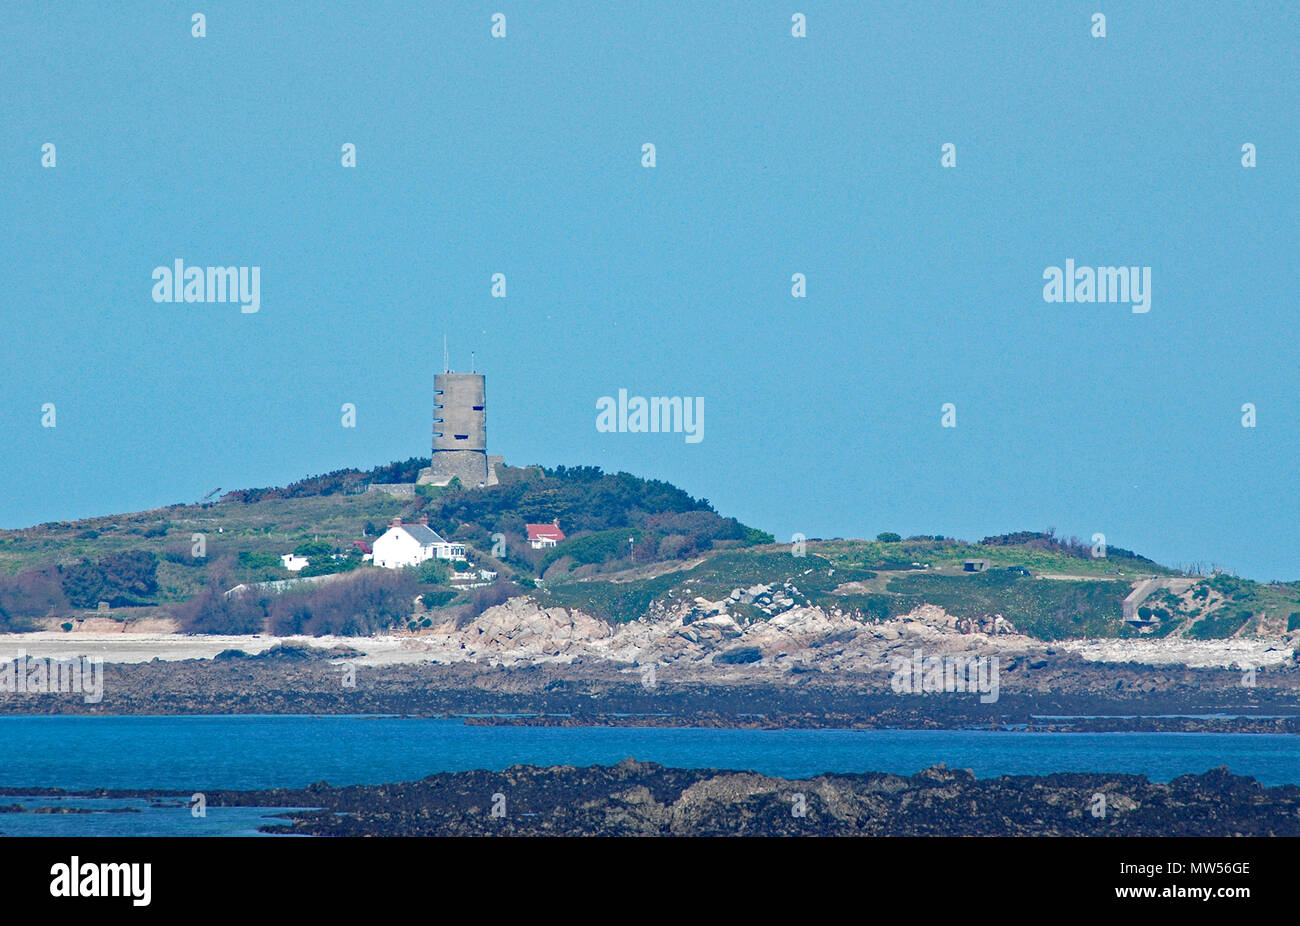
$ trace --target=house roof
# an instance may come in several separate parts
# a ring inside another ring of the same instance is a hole
[[[552,539],[558,542],[565,539],[565,535],[556,523],[536,524],[526,524],[529,541],[548,539]]]
[[[426,525],[418,524],[403,524],[394,529],[406,532],[413,539],[422,546],[446,543],[443,538]]]

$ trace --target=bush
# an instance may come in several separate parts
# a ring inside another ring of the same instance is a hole
[[[464,618],[472,620],[490,608],[504,603],[519,592],[517,587],[505,579],[499,579],[492,584],[475,590],[470,594],[469,609]]]
[[[71,606],[82,608],[93,608],[103,599],[116,607],[151,603],[150,599],[157,593],[157,558],[153,553],[145,551],[127,551],[108,555],[93,563],[86,559],[62,570],[62,588]]]
[[[355,570],[361,567],[364,563],[359,552],[355,552],[350,555],[340,557],[336,559],[331,556],[324,556],[318,557],[297,573],[301,577],[306,577],[336,574]]]
[[[34,629],[30,619],[44,617],[52,613],[65,610],[70,606],[62,587],[60,573],[56,567],[45,567],[40,569],[25,570],[17,575],[0,577],[0,630],[10,632]]]
[[[898,533],[892,532],[882,532],[877,535],[877,541],[887,543],[892,543],[901,542],[902,538]]]
[[[446,561],[435,557],[425,561],[415,568],[416,578],[420,583],[430,585],[442,585],[447,583],[450,576],[450,569]]]
[[[614,529],[586,535],[565,541],[548,550],[538,564],[538,571],[543,574],[551,564],[562,557],[571,557],[575,563],[580,565],[599,564],[621,558],[628,553],[631,546],[628,542],[628,538],[634,538],[638,544],[642,542],[642,531],[635,529]]]
[[[1230,613],[1225,610],[1199,620],[1185,633],[1188,638],[1202,640],[1227,638],[1244,626],[1252,617],[1251,612],[1243,610]]]
[[[456,591],[449,589],[435,589],[428,591],[424,591],[421,596],[425,608],[430,610],[444,606],[451,602],[457,595]]]
[[[663,560],[686,558],[699,549],[696,543],[690,536],[682,534],[669,534],[660,540],[658,546],[658,557]]]
[[[191,548],[187,546],[182,549],[170,549],[164,552],[163,559],[175,565],[189,567],[201,567],[207,564],[206,557],[195,557]],[[277,558],[277,566],[279,565]]]
[[[378,632],[406,622],[413,612],[416,580],[409,570],[366,569],[349,576],[321,584],[309,591],[287,591],[270,600],[269,617],[272,632],[279,634],[342,635],[359,636]]]
[[[228,596],[224,592],[225,581],[215,579],[196,597],[178,607],[174,613],[185,632],[203,634],[232,634],[236,635],[260,633],[264,632],[270,596],[251,588]]]
[[[334,550],[333,545],[326,541],[320,540],[315,540],[311,541],[305,541],[297,545],[293,551],[295,555],[310,559],[314,557],[328,557]]]
[[[280,557],[272,553],[241,551],[237,557],[238,565],[242,568],[250,570],[278,570],[282,568],[282,563]]]
[[[1226,573],[1218,573],[1206,581],[1206,585],[1224,597],[1232,601],[1245,602],[1255,600],[1257,596],[1254,589],[1255,583]]]

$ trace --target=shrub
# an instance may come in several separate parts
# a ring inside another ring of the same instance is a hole
[[[175,565],[189,567],[203,567],[206,563],[206,557],[195,557],[188,546],[183,549],[170,549],[164,552],[163,559]]]
[[[62,570],[62,587],[69,603],[75,607],[94,608],[102,599],[114,606],[129,606],[145,603],[157,593],[157,558],[153,553],[145,551],[127,551],[108,555],[93,563],[86,559]]]
[[[504,603],[518,593],[518,589],[510,582],[504,579],[498,579],[493,584],[474,590],[470,598],[468,611],[463,618],[472,620],[490,608]]]
[[[892,532],[883,532],[878,534],[876,539],[880,542],[891,543],[901,542],[902,538],[898,533]]]
[[[359,552],[355,552],[355,547],[353,554],[336,558],[329,556],[318,557],[297,573],[302,577],[329,575],[352,571],[361,567],[364,563]]]
[[[642,532],[637,529],[612,529],[567,540],[548,550],[538,564],[538,571],[543,574],[551,564],[562,557],[570,557],[578,565],[599,564],[624,556],[629,550],[628,538],[634,538],[639,545],[642,539]]]
[[[446,560],[435,558],[427,560],[415,567],[415,574],[418,581],[423,584],[432,585],[439,585],[446,584],[450,576],[450,568]]]
[[[297,545],[293,552],[299,556],[310,559],[314,557],[328,557],[334,550],[333,545],[326,541],[320,540],[313,540],[311,541],[305,541]]]
[[[250,570],[278,570],[282,568],[282,563],[279,557],[273,553],[241,551],[237,557],[238,565],[242,568]]]
[[[309,634],[366,635],[406,622],[412,614],[416,583],[415,577],[407,570],[367,569],[350,576],[321,584],[309,591],[290,591],[280,594],[270,601],[269,614],[271,630],[278,634],[301,633]]]
[[[457,592],[450,589],[436,589],[422,592],[421,598],[426,609],[433,609],[445,606],[457,596]]]
[[[55,566],[26,570],[15,576],[0,577],[0,630],[12,632],[33,629],[30,619],[43,617],[53,612],[65,610],[70,605],[62,588],[60,573]]]
[[[258,593],[256,589],[249,589],[226,596],[224,589],[225,581],[214,580],[197,596],[179,606],[174,613],[185,632],[203,634],[251,634],[264,632],[270,596]]]
[[[1251,619],[1252,615],[1250,611],[1240,610],[1231,613],[1225,610],[1211,615],[1196,622],[1186,633],[1187,637],[1200,640],[1221,639],[1229,637],[1243,626]]]

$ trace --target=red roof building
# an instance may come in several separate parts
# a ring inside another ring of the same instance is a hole
[[[558,518],[549,524],[526,524],[529,545],[534,549],[540,549],[548,547],[553,547],[565,539],[565,535],[558,525]]]

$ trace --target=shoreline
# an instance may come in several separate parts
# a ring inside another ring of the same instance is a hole
[[[65,659],[87,656],[103,660],[98,702],[75,692],[0,691],[0,715],[337,715],[458,716],[478,726],[689,726],[719,728],[912,729],[1015,728],[1070,732],[1223,732],[1300,733],[1300,669],[1289,661],[1253,670],[1098,661],[1060,643],[1024,653],[1018,640],[1009,651],[992,639],[958,641],[999,659],[995,690],[915,691],[901,690],[887,660],[858,667],[790,665],[769,659],[742,664],[684,660],[647,667],[599,658],[505,662],[494,659],[433,660],[408,637],[187,636],[170,634],[65,634],[44,632],[0,638],[0,658]],[[1215,641],[1226,654],[1236,641]],[[1271,651],[1290,660],[1292,651]]]
[[[0,660],[22,653],[34,658],[62,659],[86,656],[120,664],[209,659],[232,649],[256,656],[278,646],[346,649],[352,651],[349,662],[373,668],[391,665],[451,664],[455,663],[562,666],[598,658],[613,668],[637,668],[638,661],[599,652],[542,654],[524,651],[512,652],[509,647],[469,652],[450,645],[448,633],[407,633],[366,636],[246,635],[207,635],[123,627],[119,630],[46,630],[0,634]],[[1253,667],[1260,669],[1296,668],[1295,642],[1288,636],[1194,640],[1182,638],[1141,639],[1081,638],[1047,641],[992,636],[918,633],[915,645],[968,643],[970,647],[1012,660],[1060,650],[1099,667],[1132,665],[1194,669]]]

